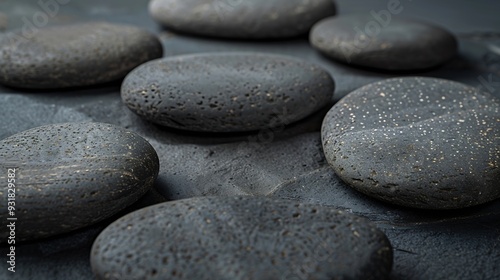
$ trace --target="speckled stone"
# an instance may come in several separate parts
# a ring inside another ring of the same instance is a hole
[[[98,279],[174,279],[382,279],[388,276],[392,266],[392,247],[383,233],[365,219],[330,208],[259,197],[203,197],[164,203],[145,208],[123,217],[112,224],[101,233],[93,245],[91,257],[92,268]]]
[[[23,29],[12,32],[0,39],[0,83],[13,87],[28,88],[62,88],[93,85],[121,79],[132,69],[145,62],[162,56],[163,52],[162,45],[155,35],[133,26],[112,24],[104,22],[90,22],[61,26],[56,26],[38,29],[37,32],[30,33]]]
[[[500,178],[500,102],[489,94],[456,82],[432,78],[411,77],[407,78],[396,78],[370,84],[354,91],[337,103],[325,117],[322,128],[322,140],[326,158],[340,178],[359,191],[383,201],[410,207],[434,209],[462,208],[488,202],[500,197],[500,189],[498,185]]]
[[[419,70],[433,67],[441,64],[449,60],[456,55],[458,47],[457,41],[451,33],[440,27],[425,22],[397,17],[386,11],[386,15],[373,13],[346,15],[327,18],[315,24],[310,33],[310,41],[312,46],[327,56],[345,63],[373,68],[388,70]]]
[[[153,18],[162,25],[173,30],[194,34],[218,37],[251,39],[280,38],[291,37],[306,34],[315,23],[323,18],[335,15],[336,8],[333,0],[255,0],[249,1],[239,0],[154,0],[150,2],[149,11]]]
[[[7,168],[15,168],[15,215],[17,219],[16,234],[16,241],[37,239],[71,231],[92,224],[109,217],[136,201],[151,188],[159,170],[159,162],[156,152],[148,142],[138,135],[118,127],[101,123],[65,123],[38,127],[14,135],[0,141],[0,180],[7,182]],[[7,184],[3,184],[0,194],[3,198],[0,202],[0,217],[3,229],[5,228],[8,215],[6,203],[8,194],[14,193],[7,190]],[[2,242],[6,241],[8,232],[2,231],[0,235]]]
[[[131,110],[143,118],[158,124],[184,130],[220,132],[249,131],[270,128],[297,121],[311,114],[327,104],[331,100],[334,89],[334,82],[329,73],[317,65],[290,57],[257,53],[207,53],[172,57],[151,61],[133,70],[124,80],[121,91],[123,101]]]

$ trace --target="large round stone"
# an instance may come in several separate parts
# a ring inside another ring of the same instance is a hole
[[[92,248],[91,259],[92,268],[98,279],[298,279],[385,279],[392,267],[392,248],[385,235],[365,219],[330,208],[295,203],[287,200],[275,200],[259,197],[203,197],[164,203],[139,210],[121,218],[104,230],[96,240]]]
[[[276,127],[300,120],[328,104],[332,97],[334,89],[334,82],[329,73],[317,65],[304,61],[284,56],[254,53],[206,53],[165,58],[149,62],[133,70],[124,80],[121,91],[123,101],[133,112],[146,119],[158,124],[185,130],[219,132],[249,131]]]
[[[291,37],[306,34],[315,23],[323,18],[335,15],[336,9],[333,0],[254,0],[250,1],[242,0],[152,0],[149,9],[152,16],[157,22],[170,29],[188,33],[218,37],[255,39]]]
[[[93,85],[121,79],[132,69],[145,62],[162,56],[163,52],[162,46],[157,37],[150,33],[133,26],[113,24],[102,22],[91,22],[60,26],[47,27],[28,32],[26,27],[8,34],[0,39],[0,83],[13,87],[28,88],[62,88]]]
[[[370,84],[354,91],[337,103],[329,112],[324,120],[322,130],[322,140],[326,158],[340,178],[356,189],[366,194],[384,201],[410,207],[436,209],[460,208],[481,204],[500,197],[500,189],[498,183],[500,179],[500,102],[489,94],[456,82],[431,78],[409,77],[390,79]]]
[[[456,55],[458,47],[457,41],[452,34],[440,27],[421,21],[396,17],[386,11],[381,13],[344,15],[327,18],[315,24],[310,33],[310,41],[312,46],[327,56],[339,61],[355,65],[388,70],[419,70],[434,67],[447,61]]]
[[[159,162],[156,152],[148,142],[138,135],[121,128],[101,123],[65,123],[38,127],[14,135],[0,141],[0,179],[3,183],[0,192],[0,217],[2,228],[6,228],[7,218],[16,218],[15,237],[16,241],[37,239],[71,231],[95,223],[111,216],[136,201],[151,188],[159,172]],[[7,242],[8,230],[2,230],[0,236],[1,242]]]

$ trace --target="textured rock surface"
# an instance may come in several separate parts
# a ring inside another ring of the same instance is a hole
[[[118,84],[104,87],[89,88],[60,92],[30,93],[19,89],[13,90],[0,86],[0,96],[24,97],[13,104],[0,99],[0,113],[3,117],[0,127],[0,132],[7,136],[34,126],[63,121],[82,121],[84,117],[96,121],[113,123],[139,133],[149,140],[155,148],[165,147],[160,169],[168,183],[175,183],[180,188],[187,185],[182,177],[196,173],[174,165],[175,157],[181,157],[182,166],[196,165],[200,167],[210,159],[213,170],[221,170],[210,177],[210,186],[218,187],[222,193],[226,188],[230,170],[238,170],[237,164],[245,165],[247,176],[234,184],[239,188],[252,184],[274,184],[267,187],[279,194],[303,192],[301,200],[328,205],[339,205],[349,211],[368,217],[385,232],[394,248],[394,264],[390,279],[398,280],[445,279],[500,279],[498,260],[500,256],[500,200],[474,207],[458,210],[425,210],[405,208],[375,200],[347,186],[343,189],[337,188],[333,170],[328,166],[313,166],[330,172],[326,175],[294,163],[310,164],[321,152],[319,129],[324,115],[306,119],[283,129],[272,138],[265,134],[264,142],[272,142],[268,147],[254,152],[255,144],[235,154],[218,152],[227,149],[220,144],[258,139],[258,133],[231,136],[187,133],[161,127],[142,120],[121,104]],[[435,1],[400,1],[404,7],[404,16],[427,19],[451,30],[460,40],[460,54],[442,67],[432,69],[425,75],[455,80],[487,90],[500,99],[498,47],[500,41],[494,30],[500,23],[497,13],[500,1],[441,0],[438,6]],[[302,58],[323,66],[336,79],[334,101],[366,84],[398,75],[365,70],[333,62],[312,49],[306,38],[283,41],[254,42],[227,40],[213,40],[201,37],[183,36],[164,31],[159,33],[167,56],[216,51],[255,51],[282,54]],[[0,279],[80,280],[95,279],[91,271],[89,257],[91,243],[99,231],[94,229],[89,238],[77,249],[72,246],[83,240],[82,231],[93,230],[92,226],[63,235],[72,240],[56,242],[51,238],[16,246],[19,269],[13,274],[5,268],[0,270]],[[51,22],[66,23],[83,19],[104,20],[134,24],[151,31],[158,31],[158,27],[147,12],[147,0],[72,1],[61,7],[60,12]],[[0,10],[9,15],[9,29],[23,27],[22,17],[32,18],[34,12],[39,11],[38,1],[0,1]],[[387,8],[388,0],[336,0],[342,13],[367,13]],[[193,179],[190,191],[204,190]],[[98,225],[104,225],[117,218],[110,218]],[[190,157],[196,146],[199,152],[196,156]],[[169,158],[173,146],[177,152]],[[171,177],[175,172],[179,175],[175,180]],[[0,251],[6,252],[7,248],[0,246]],[[210,149],[215,152],[209,158]],[[283,146],[281,150],[273,148]]]
[[[219,132],[247,131],[280,127],[303,118],[323,107],[331,100],[334,89],[334,81],[324,69],[314,64],[289,57],[255,53],[209,53],[166,58],[149,62],[133,70],[125,79],[122,85],[122,99],[129,108],[143,118],[162,125],[185,130]]]
[[[146,140],[134,133],[108,124],[96,123],[66,123],[43,126],[19,133],[0,141],[0,166],[2,170],[0,179],[7,183],[7,168],[15,168],[15,192],[8,190],[6,184],[0,191],[2,197],[0,215],[4,229],[8,215],[6,203],[8,194],[15,193],[15,216],[19,221],[16,228],[16,241],[37,239],[71,231],[94,223],[109,217],[136,201],[150,189],[159,171],[158,157],[154,149]],[[8,232],[2,231],[1,240],[5,242]]]
[[[321,141],[316,133],[305,133],[298,136],[280,139],[277,132],[275,141],[263,142],[258,141],[258,136],[252,135],[243,142],[230,143],[215,145],[167,145],[151,141],[152,144],[158,152],[162,169],[157,181],[156,187],[161,194],[170,200],[210,195],[224,196],[239,195],[270,195],[278,185],[292,179],[299,174],[304,174],[326,164],[321,148]]]
[[[10,86],[26,88],[61,88],[94,85],[121,79],[131,70],[142,63],[162,56],[163,50],[160,41],[152,34],[133,26],[112,24],[104,22],[89,22],[63,26],[58,26],[36,29],[36,32],[27,33],[26,27],[9,33],[1,38],[0,45],[0,83]]]
[[[475,220],[486,220],[500,215],[500,201],[484,204],[479,206],[462,209],[444,210],[439,211],[427,209],[415,209],[402,206],[388,204],[379,200],[368,196],[350,187],[337,176],[329,166],[322,166],[312,171],[285,182],[275,187],[275,191],[268,195],[273,198],[294,200],[298,202],[329,206],[365,217],[380,224],[396,226],[404,228],[410,225],[421,225],[444,224],[460,220],[471,222]]]
[[[459,83],[440,79],[411,77],[385,80],[365,86],[351,93],[335,105],[326,116],[322,128],[322,139],[326,158],[340,177],[354,188],[366,194],[391,203],[418,208],[462,208],[487,202],[500,197],[498,183],[500,176],[500,103],[489,94]]]
[[[298,204],[284,200],[273,200],[264,198],[234,197],[227,198],[205,197],[164,203],[143,209],[130,214],[113,223],[100,234],[93,246],[91,260],[93,270],[99,279],[221,279],[227,277],[233,279],[325,279],[381,279],[388,276],[392,265],[392,248],[385,235],[364,219],[329,208]]]
[[[419,21],[392,16],[385,10],[386,15],[378,14],[361,14],[343,15],[322,20],[313,27],[310,34],[310,41],[313,46],[325,55],[340,61],[355,65],[388,70],[413,70],[424,69],[436,66],[450,60],[457,52],[458,44],[454,36],[443,28]]]
[[[323,18],[334,15],[336,11],[334,2],[330,0],[257,0],[250,1],[238,0],[222,1],[218,0],[152,0],[149,9],[153,18],[165,27],[178,31],[202,35],[218,37],[254,39],[292,37],[307,33],[314,23]]]

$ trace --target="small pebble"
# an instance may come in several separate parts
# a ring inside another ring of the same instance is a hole
[[[315,23],[323,18],[335,15],[336,8],[333,0],[254,0],[250,1],[240,0],[231,0],[227,1],[213,0],[152,0],[149,9],[152,18],[165,27],[176,31],[207,36],[246,39],[282,38],[306,34]]]
[[[162,45],[156,36],[148,32],[133,26],[113,24],[104,22],[90,22],[61,26],[56,26],[37,29],[36,32],[29,33],[24,29],[20,29],[0,38],[0,83],[11,87],[43,89],[87,86],[109,82],[121,79],[131,70],[144,62],[161,57],[163,53]]]
[[[142,209],[121,218],[106,228],[95,241],[91,253],[91,267],[98,279],[278,279],[386,279],[392,267],[392,247],[385,235],[372,224],[363,218],[330,208],[259,197],[202,197],[163,203]]]
[[[6,204],[8,196],[15,195],[14,215],[17,219],[15,232],[17,241],[32,240],[51,236],[81,228],[95,223],[109,217],[135,202],[151,188],[159,172],[159,159],[153,147],[144,139],[138,135],[118,127],[102,123],[64,123],[38,127],[14,135],[0,141],[0,181],[7,182],[7,177],[14,178],[14,187],[10,188],[5,183],[0,191],[0,195],[5,198],[0,212],[1,228],[5,228],[9,215]],[[0,235],[1,242],[7,241],[8,231],[2,231]]]
[[[124,103],[134,112],[145,119],[161,125],[185,130],[215,132],[231,132],[259,130],[282,126],[302,119],[323,107],[331,100],[334,89],[334,81],[327,71],[314,64],[289,57],[269,54],[251,53],[206,53],[165,58],[149,62],[133,70],[124,80],[121,91]]]
[[[354,91],[337,103],[325,117],[322,128],[322,141],[327,160],[339,177],[354,188],[370,196],[391,203],[415,208],[438,209],[463,208],[488,202],[500,197],[500,189],[498,183],[500,179],[500,101],[489,94],[459,83],[442,79],[415,77],[390,79],[370,84]]]
[[[376,13],[360,15],[356,14],[331,17],[318,22],[311,30],[310,39],[312,46],[328,57],[350,64],[372,68],[387,70],[420,70],[437,66],[451,59],[457,53],[458,45],[456,38],[449,32],[441,27],[417,20],[407,19],[395,16],[386,11],[386,15]]]

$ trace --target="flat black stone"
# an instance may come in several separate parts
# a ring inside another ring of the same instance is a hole
[[[153,18],[162,25],[173,30],[194,34],[217,37],[249,39],[280,38],[292,37],[305,34],[309,31],[313,24],[323,18],[335,15],[336,8],[333,0],[312,0],[308,1],[294,0],[254,0],[250,1],[240,0],[221,1],[217,0],[155,0],[150,2],[149,11]]]
[[[457,53],[458,45],[454,35],[440,27],[422,21],[402,18],[393,15],[387,10],[376,13],[372,9],[372,13],[360,14],[342,15],[325,19],[315,24],[310,33],[310,41],[312,46],[327,56],[349,64],[387,70],[417,70],[430,68],[441,64],[451,59]]]
[[[137,66],[149,60],[161,57],[163,53],[162,45],[156,36],[135,26],[114,24],[103,22],[90,22],[40,28],[26,26],[20,29],[8,33],[0,38],[0,83],[13,87],[42,89],[49,88],[63,88],[94,85],[121,79],[131,70]]]
[[[497,184],[500,178],[500,102],[489,94],[459,83],[442,79],[411,77],[390,79],[370,84],[352,92],[336,104],[329,112],[325,118],[322,129],[322,140],[326,158],[340,178],[359,191],[384,201],[409,207],[437,209],[463,208],[488,202],[500,197],[500,189]]]
[[[14,174],[15,187],[9,188],[5,183],[0,192],[5,199],[9,193],[15,195],[14,215],[18,220],[15,232],[16,242],[38,239],[64,233],[90,225],[107,218],[135,202],[151,188],[158,174],[159,168],[158,156],[153,148],[145,139],[134,133],[113,125],[98,123],[65,123],[38,127],[14,135],[0,141],[0,179],[6,183],[10,173]],[[6,198],[1,204],[0,216],[2,229],[7,227],[9,214]],[[0,242],[6,242],[10,231],[1,231]],[[14,167],[15,171],[7,172]]]
[[[172,57],[151,61],[135,69],[125,78],[121,89],[123,101],[129,108],[140,116],[155,123],[184,130],[218,132],[229,132],[248,131],[281,127],[304,118],[328,104],[332,97],[334,89],[334,81],[327,71],[314,64],[289,57],[257,53],[208,53],[192,55]]]
[[[392,267],[392,248],[385,235],[365,219],[330,208],[259,197],[204,197],[163,203],[139,210],[121,218],[105,229],[96,240],[93,246],[91,260],[93,270],[98,279],[122,279],[126,277],[137,279],[153,278],[166,279],[315,279],[385,279]]]

